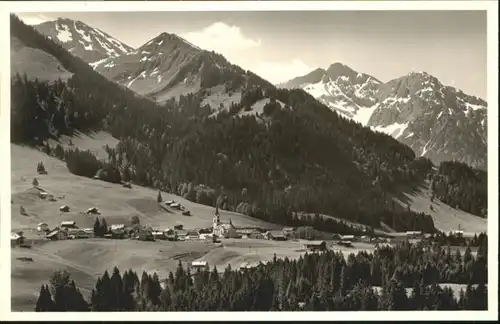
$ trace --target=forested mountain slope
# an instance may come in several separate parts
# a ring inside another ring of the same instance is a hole
[[[204,203],[214,205],[216,201],[226,209],[240,211],[252,216],[278,223],[290,222],[293,211],[318,212],[378,227],[382,220],[397,230],[418,229],[429,231],[434,229],[431,217],[397,209],[391,201],[399,186],[415,184],[426,177],[432,166],[429,160],[416,157],[412,150],[388,135],[375,133],[368,128],[343,118],[302,90],[280,90],[247,70],[242,76],[235,67],[221,84],[238,84],[241,89],[241,100],[215,115],[210,107],[201,102],[207,97],[204,91],[179,96],[178,100],[169,99],[160,105],[106,79],[84,62],[22,22],[16,17],[11,18],[11,33],[27,46],[39,49],[57,57],[65,69],[74,74],[67,82],[46,83],[16,76],[12,80],[12,110],[20,112],[12,117],[12,142],[42,145],[46,139],[74,131],[106,130],[121,141],[114,150],[110,150],[109,163],[137,184],[161,188],[193,198],[195,185],[203,185],[213,191],[212,199]],[[205,72],[208,78],[221,74]],[[260,111],[253,110],[257,104],[262,106]],[[220,79],[211,85],[216,86]]]

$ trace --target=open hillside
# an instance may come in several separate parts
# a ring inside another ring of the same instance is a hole
[[[11,144],[12,168],[12,231],[35,229],[38,223],[45,222],[51,227],[55,227],[65,220],[75,220],[80,228],[93,227],[95,217],[83,213],[90,207],[97,207],[109,224],[118,223],[128,224],[132,216],[139,216],[142,224],[147,224],[155,228],[165,229],[181,223],[188,228],[205,228],[211,226],[214,208],[194,203],[180,197],[166,193],[162,193],[164,200],[176,200],[191,211],[192,216],[182,216],[180,211],[171,210],[167,212],[160,208],[156,201],[157,191],[139,186],[133,186],[131,190],[120,185],[73,175],[68,170],[64,162],[31,148]],[[275,225],[247,216],[232,212],[221,210],[221,218],[227,220],[231,219],[235,226],[252,226],[275,229]],[[54,196],[57,201],[51,201],[39,198],[38,190],[33,188],[32,181],[35,176],[39,182],[39,188]],[[36,164],[39,160],[43,162],[48,174],[42,175],[37,174]],[[66,205],[70,207],[70,213],[59,212],[59,206]],[[22,204],[28,215],[21,215],[19,211]],[[95,140],[93,144],[86,145],[97,147],[96,143],[105,141]]]
[[[401,184],[412,186],[424,180],[433,165],[426,158],[417,158],[412,150],[389,136],[377,133],[343,118],[302,90],[280,90],[252,73],[230,64],[220,55],[196,49],[204,59],[215,60],[217,69],[207,69],[205,64],[201,71],[203,91],[158,104],[108,80],[80,59],[13,16],[11,20],[11,32],[25,44],[36,47],[58,58],[74,76],[65,82],[59,81],[54,84],[27,80],[12,76],[12,110],[20,112],[12,120],[12,143],[36,146],[47,152],[51,151],[50,142],[78,132],[83,133],[106,131],[119,141],[109,152],[108,164],[123,177],[135,184],[159,189],[180,195],[191,201],[198,201],[196,187],[210,193],[203,203],[242,213],[261,220],[283,225],[293,223],[293,212],[321,213],[379,228],[382,221],[397,231],[412,230],[434,231],[431,216],[409,212],[402,214],[393,209],[391,201]],[[210,107],[202,104],[210,87],[241,88],[241,100],[215,115]],[[71,172],[92,177],[97,170],[87,160],[75,158],[81,164]],[[334,232],[335,224],[319,223],[315,226],[325,227]],[[124,206],[118,209],[129,216]],[[171,35],[161,35],[174,40]]]
[[[413,192],[404,193],[404,203],[397,199],[394,199],[403,206],[410,206],[410,209],[417,212],[423,212],[431,215],[436,229],[446,233],[452,232],[458,230],[464,231],[464,235],[471,236],[483,232],[487,232],[487,219],[469,213],[457,208],[453,208],[445,203],[437,199],[432,199],[433,195],[429,182],[425,182],[422,186]]]
[[[26,46],[16,37],[11,37],[11,48],[10,52],[11,64],[11,74],[27,75],[32,79],[38,78],[36,79],[52,82],[59,79],[65,80],[72,76],[72,73],[66,70],[57,58],[41,50]]]

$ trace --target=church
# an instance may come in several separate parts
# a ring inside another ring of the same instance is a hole
[[[213,216],[213,234],[217,236],[217,237],[232,238],[236,238],[238,237],[238,233],[237,233],[235,228],[233,225],[231,219],[230,221],[226,223],[222,223],[220,220],[220,216],[218,208],[218,206],[216,206],[216,210],[214,215]]]

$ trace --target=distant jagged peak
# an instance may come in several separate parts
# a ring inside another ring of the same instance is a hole
[[[326,74],[328,74],[332,80],[336,80],[340,78],[343,79],[347,78],[352,83],[364,83],[370,80],[375,83],[380,84],[381,81],[370,75],[358,72],[354,70],[348,66],[339,62],[337,62],[330,65],[326,71]]]
[[[196,51],[203,51],[202,49],[183,38],[177,35],[172,33],[163,32],[158,35],[147,42],[138,49],[141,50],[152,48],[152,47],[157,48],[173,46],[177,46]]]

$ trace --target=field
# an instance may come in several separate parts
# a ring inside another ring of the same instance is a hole
[[[40,285],[49,283],[49,279],[53,271],[67,269],[84,295],[88,297],[95,284],[96,277],[106,271],[111,272],[115,265],[121,270],[132,269],[137,271],[139,275],[144,271],[151,273],[156,272],[160,278],[166,278],[170,270],[174,273],[179,261],[184,265],[196,260],[207,261],[211,268],[215,265],[219,271],[223,271],[229,263],[233,269],[248,266],[252,266],[272,260],[275,253],[278,258],[297,258],[305,253],[302,241],[279,242],[275,241],[247,239],[228,239],[222,241],[222,246],[217,246],[210,241],[196,241],[174,242],[165,241],[145,242],[130,240],[84,239],[85,240],[49,241],[35,241],[31,249],[13,248],[11,257],[12,267],[12,311],[32,311],[38,297]],[[355,253],[360,250],[373,250],[373,245],[355,243],[355,247],[341,250],[346,254]],[[32,258],[33,262],[18,259],[23,257]]]

